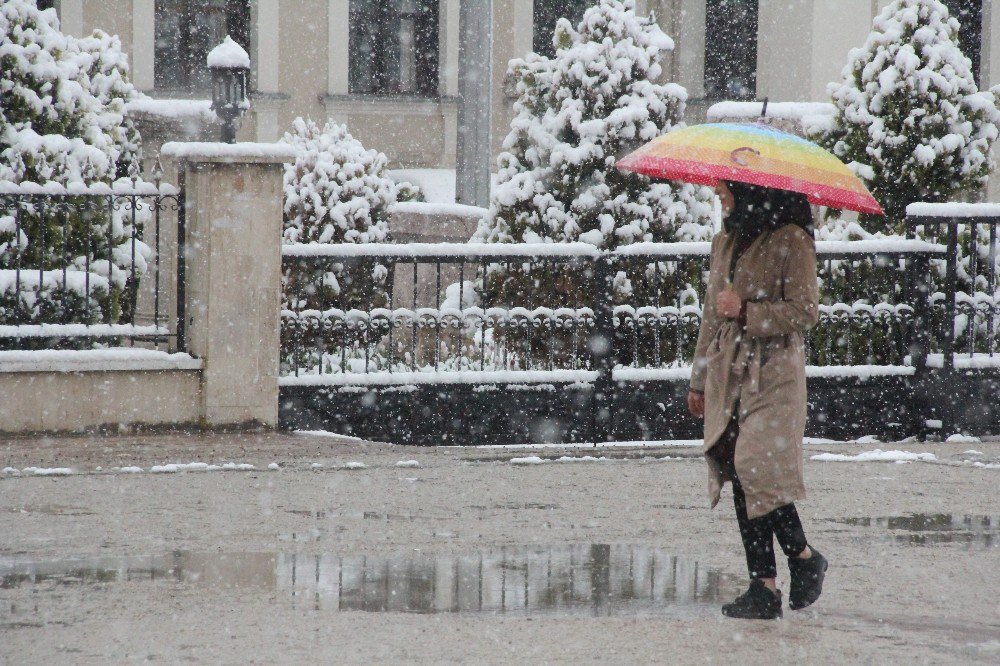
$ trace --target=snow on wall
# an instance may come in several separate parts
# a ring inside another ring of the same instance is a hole
[[[0,181],[0,194],[5,195],[94,195],[105,196],[112,195],[161,196],[178,194],[178,189],[172,185],[163,182],[158,186],[150,182],[140,181],[133,182],[125,178],[114,181],[111,185],[98,182],[89,184],[79,181],[72,181],[65,185],[54,181],[50,181],[42,183]]]
[[[577,242],[573,243],[520,243],[516,244],[488,243],[418,243],[396,244],[326,244],[322,243],[288,244],[282,246],[282,256],[307,257],[311,256],[346,257],[374,256],[378,257],[441,256],[508,257],[528,258],[539,257],[597,257],[601,252],[591,244]]]
[[[279,162],[287,162],[293,160],[296,155],[294,148],[282,143],[261,143],[247,142],[231,144],[218,142],[168,142],[163,145],[160,152],[163,156],[178,159],[234,159],[263,160]]]
[[[949,218],[984,217],[1000,217],[1000,203],[991,202],[973,203],[948,202],[942,203],[935,203],[918,202],[909,204],[906,208],[906,215],[911,216],[919,216]]]
[[[155,98],[144,96],[130,101],[126,105],[126,112],[131,115],[140,114],[145,114],[171,120],[184,120],[195,119],[213,123],[217,118],[215,112],[211,109],[212,100],[175,99]]]
[[[347,244],[287,244],[282,246],[283,256],[378,257],[439,256],[511,257],[584,257],[595,258],[601,255],[601,250],[589,243],[582,242],[562,243],[472,243]],[[816,247],[818,256],[829,254],[866,254],[923,252],[944,253],[947,249],[942,245],[900,237],[850,241],[816,241]],[[687,242],[665,243],[642,242],[616,248],[610,254],[618,256],[709,256],[711,247],[710,242]]]
[[[394,203],[390,208],[390,213],[401,214],[411,213],[409,214],[432,215],[480,219],[487,214],[488,210],[480,207],[453,203],[439,203],[408,201]]]
[[[773,102],[768,104],[765,118],[770,119],[801,121],[804,117],[815,116],[824,116],[831,117],[835,115],[837,109],[833,104],[824,102]],[[750,102],[724,101],[712,105],[707,112],[707,118],[711,123],[727,119],[744,119],[753,120],[759,118],[763,106],[762,102]]]
[[[61,372],[153,370],[201,370],[202,362],[185,353],[170,353],[156,350],[133,348],[113,348],[96,350],[24,350],[0,351],[0,372]]]

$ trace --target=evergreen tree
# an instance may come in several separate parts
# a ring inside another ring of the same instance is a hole
[[[652,83],[661,76],[661,53],[674,49],[672,40],[660,30],[652,17],[637,17],[634,0],[602,0],[586,11],[577,29],[561,18],[554,33],[555,56],[550,59],[534,53],[510,63],[510,75],[517,79],[516,114],[498,160],[499,169],[489,211],[476,232],[475,240],[490,242],[559,242],[582,241],[607,249],[640,241],[703,240],[711,234],[710,218],[715,198],[709,189],[676,183],[651,182],[649,178],[616,170],[616,159],[675,126],[683,115],[687,94],[680,85]]]
[[[873,30],[863,47],[851,51],[842,82],[830,84],[829,91],[837,109],[832,128],[818,139],[842,159],[861,177],[885,210],[886,217],[868,216],[861,221],[871,230],[902,234],[906,204],[917,201],[946,201],[961,192],[984,186],[993,165],[990,149],[997,137],[1000,118],[993,92],[978,90],[968,58],[961,52],[958,41],[959,24],[939,0],[895,0],[874,19]]]
[[[125,103],[137,93],[128,78],[128,64],[119,39],[98,31],[83,39],[61,34],[55,10],[40,11],[34,0],[9,0],[0,4],[0,181],[54,183],[77,186],[111,182],[130,173],[140,158],[140,136],[125,112]],[[128,321],[134,307],[138,281],[152,252],[141,240],[132,245],[132,219],[140,223],[149,218],[148,206],[119,201],[112,209],[84,197],[60,199],[65,216],[15,198],[18,212],[9,207],[0,214],[0,324],[85,323]]]
[[[283,242],[287,244],[302,243],[385,243],[390,241],[389,227],[390,207],[398,201],[412,199],[418,195],[416,188],[406,183],[396,184],[386,173],[387,157],[381,152],[367,149],[347,131],[346,126],[329,121],[322,128],[310,119],[297,118],[282,140],[296,150],[295,160],[285,165]],[[312,261],[285,269],[283,281],[284,308],[297,312],[305,310],[323,311],[336,308],[346,311],[355,308],[367,311],[388,305],[389,271],[385,265],[366,263],[347,265],[338,262],[319,269]],[[373,329],[356,334],[357,339],[346,343],[342,336],[330,340],[325,353],[294,359],[286,355],[284,362],[298,365],[335,366],[342,359],[337,353],[344,344],[354,347],[342,358],[351,362],[364,353],[364,344],[379,341],[384,331]],[[294,333],[290,326],[282,328],[286,339],[283,349],[298,347],[286,338]],[[292,317],[298,326],[302,318]],[[371,362],[381,363],[381,356]]]
[[[139,137],[125,111],[125,103],[136,93],[128,78],[128,64],[119,39],[97,30],[89,37],[80,39],[61,33],[55,10],[39,11],[34,0],[10,0],[0,5],[0,179],[10,181],[77,183],[109,182],[126,173],[139,152]]]

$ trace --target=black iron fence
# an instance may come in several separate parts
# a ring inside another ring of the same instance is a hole
[[[932,239],[946,247],[946,256],[937,261],[933,275],[931,300],[939,315],[933,323],[930,335],[935,344],[934,355],[929,359],[932,365],[952,369],[957,367],[969,369],[992,367],[997,355],[1000,330],[1000,290],[997,279],[998,265],[998,227],[1000,223],[1000,205],[996,204],[914,204],[908,207],[908,225],[910,234]]]
[[[174,310],[177,289],[183,289],[183,280],[178,280],[178,234],[173,215],[183,215],[181,193],[171,185],[122,180],[112,185],[62,186],[56,184],[0,183],[0,349],[86,349],[132,345],[183,349],[183,327]]]
[[[479,429],[477,438],[537,438],[517,425],[517,411],[532,402],[580,408],[555,427],[561,437],[603,440],[622,436],[648,436],[655,420],[682,424],[672,434],[695,432],[679,411],[701,318],[701,301],[708,270],[709,243],[636,244],[605,254],[588,245],[301,245],[284,247],[285,301],[282,316],[282,386],[292,423],[320,428],[333,411],[358,417],[338,419],[335,427],[372,437],[371,426],[383,436],[405,441],[425,423],[452,433],[450,441],[468,441],[476,416],[516,392],[520,406],[508,407],[500,422]],[[935,261],[946,263],[946,247],[910,238],[816,244],[823,290],[820,323],[807,338],[810,375],[832,386],[880,377],[914,376],[941,345],[927,330],[942,317],[943,298],[935,298]],[[671,393],[653,401],[660,408],[635,429],[616,422],[644,396],[653,400],[654,389]],[[358,409],[373,409],[369,419],[349,406],[361,395],[366,396]],[[435,391],[434,406],[411,410]],[[418,440],[449,438],[429,429]],[[629,394],[632,405],[619,404]]]

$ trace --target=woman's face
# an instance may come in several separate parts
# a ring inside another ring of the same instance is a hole
[[[731,191],[728,187],[725,181],[719,180],[715,187],[715,193],[720,197],[723,218],[724,217],[728,216],[732,211],[735,205],[735,200]]]

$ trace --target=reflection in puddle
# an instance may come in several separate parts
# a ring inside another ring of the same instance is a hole
[[[912,514],[904,516],[884,517],[859,517],[836,519],[833,522],[862,527],[874,527],[891,531],[890,537],[897,542],[919,545],[925,545],[943,543],[967,543],[971,546],[996,547],[1000,546],[1000,516],[949,514]]]
[[[98,557],[73,560],[29,561],[14,557],[0,557],[0,587],[8,588],[49,583],[64,585],[160,580],[164,579],[227,588],[257,588],[289,594],[294,604],[303,603],[316,610],[431,613],[547,613],[600,615],[668,612],[673,607],[716,603],[733,593],[717,570],[704,569],[697,562],[642,545],[598,545],[504,548],[468,555],[423,555],[355,556],[247,553],[228,555],[182,552],[146,557]]]

